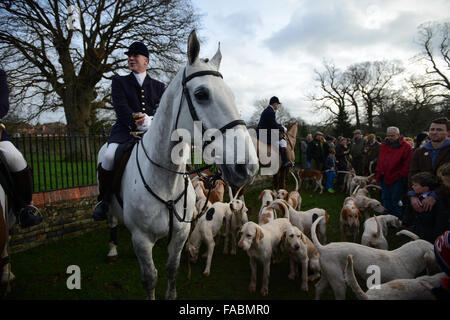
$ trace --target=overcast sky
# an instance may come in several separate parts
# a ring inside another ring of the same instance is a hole
[[[254,111],[255,101],[276,95],[293,116],[299,116],[309,123],[315,123],[324,119],[325,115],[316,113],[306,96],[315,90],[314,69],[322,70],[324,59],[343,69],[351,64],[370,60],[395,59],[401,60],[406,68],[415,67],[418,72],[424,72],[417,64],[413,65],[413,57],[420,52],[420,46],[415,42],[419,24],[432,21],[450,21],[450,0],[382,0],[378,1],[354,0],[232,0],[221,1],[213,0],[192,0],[193,4],[201,15],[201,28],[197,33],[202,42],[200,57],[210,58],[215,54],[219,40],[223,57],[220,70],[225,80],[234,92],[236,103],[244,119],[248,120]],[[62,120],[64,116],[62,111],[41,118],[44,122]]]
[[[217,49],[217,44],[220,40],[222,55],[221,71],[227,84],[231,87],[236,97],[236,102],[244,119],[248,119],[254,111],[254,101],[276,95],[293,116],[299,116],[308,122],[317,122],[325,116],[316,113],[306,96],[314,90],[314,69],[322,70],[324,58],[342,69],[351,64],[371,60],[400,59],[408,69],[413,62],[413,57],[420,52],[420,48],[415,41],[419,24],[431,21],[450,21],[450,0],[387,0],[377,1],[355,0],[258,0],[251,1],[233,0],[223,1],[201,0],[192,0],[194,5],[202,15],[202,28],[197,33],[203,41],[200,56],[212,58]]]

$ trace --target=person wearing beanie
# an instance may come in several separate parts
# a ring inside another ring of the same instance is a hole
[[[446,231],[440,236],[436,240],[434,244],[434,252],[436,261],[440,267],[443,272],[448,276],[441,279],[441,286],[432,289],[432,292],[438,300],[450,300],[450,231]]]
[[[272,143],[271,138],[271,130],[278,130],[282,132],[287,132],[287,128],[280,124],[276,120],[275,113],[280,107],[281,103],[277,96],[270,97],[269,106],[265,108],[261,115],[257,128],[257,136],[260,140],[260,130],[267,129],[267,140],[263,142],[269,145]],[[284,139],[279,136],[279,142],[278,146],[282,162],[282,167],[291,167],[295,165],[288,160],[286,146],[287,148],[287,143],[285,139]]]
[[[414,151],[419,148],[423,147],[425,143],[426,143],[429,141],[429,137],[427,132],[422,132],[418,134],[415,140]]]

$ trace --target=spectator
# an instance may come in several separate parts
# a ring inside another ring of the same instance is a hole
[[[335,150],[331,149],[333,150],[330,150],[328,155],[325,161],[325,165],[324,165],[326,172],[326,187],[329,193],[334,193],[333,186],[336,175],[336,165]]]
[[[419,148],[424,146],[429,140],[429,137],[427,132],[422,132],[418,134],[415,140],[414,151]]]
[[[350,152],[352,159],[352,165],[357,175],[362,175],[363,173],[362,166],[363,168],[363,160],[364,144],[364,140],[361,135],[361,129],[360,131],[359,129],[354,131],[354,138],[353,138],[351,147]]]
[[[309,160],[308,159],[307,154],[307,150],[309,143],[313,140],[312,138],[312,134],[308,133],[310,134],[307,134],[306,139],[302,140],[300,144],[302,155],[304,159],[305,163],[305,167],[306,169],[310,169],[311,165]]]
[[[441,192],[441,196],[446,202],[446,206],[448,211],[450,208],[450,162],[446,162],[438,168],[437,172],[437,176],[441,183],[441,187],[440,188]],[[449,214],[448,228],[450,231],[450,212]]]
[[[446,230],[446,232],[439,236],[436,240],[434,244],[434,251],[436,260],[441,269],[446,275],[447,277],[441,278],[441,285],[432,289],[432,292],[438,300],[450,300],[450,232]]]
[[[343,137],[340,138],[336,147],[336,163],[337,171],[347,171],[348,169],[348,156],[350,151],[348,147],[347,146],[347,138]],[[341,172],[337,172],[337,176],[336,187],[344,185],[343,184],[344,178],[346,173],[345,172],[339,173]]]
[[[367,142],[366,146],[364,150],[364,160],[363,175],[367,176],[375,172],[375,170],[379,153],[380,145],[380,144],[376,139],[375,135],[370,133],[367,137]]]
[[[407,178],[412,155],[413,152],[411,146],[405,141],[404,137],[400,137],[400,130],[396,127],[388,127],[387,132],[386,140],[381,144],[379,154],[377,166],[377,181],[381,184],[382,200],[383,206],[387,209],[388,213],[392,214],[398,217],[402,215],[401,201],[406,185]]]
[[[429,129],[429,136],[431,140],[424,145],[424,147],[415,150],[412,160],[409,172],[409,177],[411,177],[417,173],[422,172],[429,172],[436,176],[437,172],[437,169],[444,164],[450,161],[450,139],[446,137],[449,126],[449,122],[447,118],[444,117],[433,120]],[[431,197],[427,197],[422,201],[413,196],[409,199],[414,210],[420,213],[430,211],[438,198],[445,196],[444,187],[440,186],[431,195]]]
[[[420,213],[415,211],[409,206],[407,206],[408,209],[404,211],[404,216],[402,220],[403,224],[406,225],[413,224],[413,232],[423,239],[433,244],[438,236],[448,229],[448,211],[443,200],[438,200],[432,209],[432,210]],[[412,190],[408,192],[408,196],[413,196],[422,199],[429,197],[439,184],[437,178],[429,172],[420,172],[411,177]]]
[[[413,139],[410,137],[405,137],[405,139],[411,146],[413,149],[415,146],[414,139]]]
[[[308,158],[311,164],[311,169],[313,169],[322,171],[323,169],[323,165],[325,157],[324,150],[323,133],[319,132],[316,132],[314,136],[314,140],[312,140],[308,146],[307,155],[308,153]]]

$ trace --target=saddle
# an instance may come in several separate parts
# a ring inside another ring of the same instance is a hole
[[[137,142],[137,139],[133,139],[125,143],[120,144],[116,150],[114,160],[114,174],[113,183],[111,187],[111,194],[115,194],[121,207],[123,202],[120,196],[121,184],[122,177],[128,161],[131,155],[134,146]]]

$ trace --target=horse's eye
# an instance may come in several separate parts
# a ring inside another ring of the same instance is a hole
[[[194,92],[195,98],[198,100],[196,101],[203,102],[209,100],[209,91],[207,88],[201,87]]]

